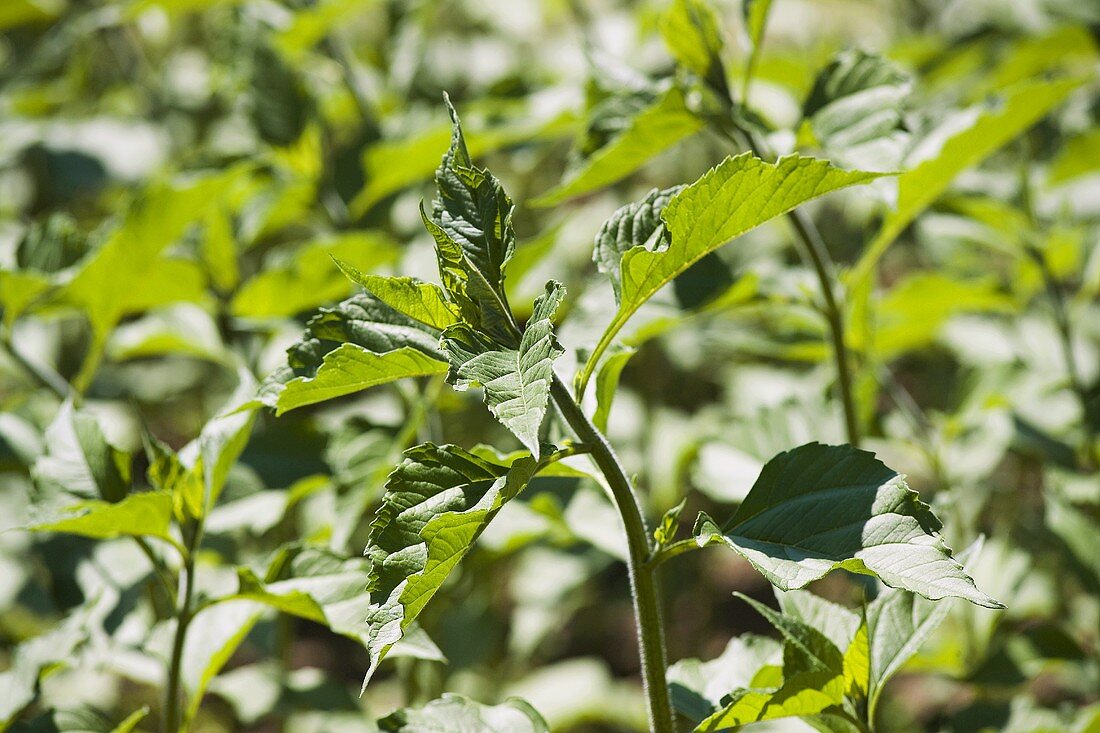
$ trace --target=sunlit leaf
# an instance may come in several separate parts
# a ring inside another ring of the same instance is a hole
[[[345,275],[391,308],[419,322],[441,331],[449,326],[459,322],[459,315],[456,308],[447,299],[445,294],[439,286],[408,277],[389,277],[362,273],[353,266],[338,259],[335,261]]]
[[[645,245],[633,247],[622,255],[619,309],[586,363],[580,382],[582,387],[586,383],[600,357],[633,314],[665,285],[707,255],[734,238],[812,199],[834,190],[870,181],[881,174],[837,169],[824,160],[791,155],[771,164],[747,153],[729,158],[676,195],[664,208],[662,215],[668,234],[667,247],[650,250]]]
[[[462,696],[448,693],[420,708],[408,708],[397,711],[379,721],[380,730],[396,733],[478,733],[485,731],[496,733],[549,733],[549,727],[536,710],[520,698],[510,698],[500,705],[492,706],[483,705]]]
[[[936,534],[942,525],[907,485],[903,477],[885,466],[870,453],[847,446],[828,446],[812,443],[779,455],[768,462],[734,516],[721,528],[703,512],[695,525],[698,544],[720,543],[738,552],[781,590],[798,589],[838,568],[874,575],[890,586],[907,589],[934,600],[955,595],[979,605],[996,608],[1001,605],[980,591]]]
[[[609,185],[629,175],[658,154],[700,130],[703,124],[687,107],[682,90],[671,86],[650,106],[639,113],[624,130],[585,160],[583,164],[560,184],[530,203],[536,206],[550,206]]]
[[[617,210],[601,227],[595,238],[593,257],[599,271],[608,275],[615,293],[616,299],[620,298],[621,279],[620,266],[623,255],[632,248],[642,246],[652,251],[667,246],[667,231],[661,217],[665,207],[672,198],[684,189],[684,185],[662,190],[653,189],[640,201],[628,204]]]
[[[59,532],[100,539],[109,539],[122,536],[148,536],[173,541],[169,531],[172,514],[172,498],[168,492],[144,492],[131,495],[116,503],[93,500],[84,501],[65,507],[59,516],[38,520],[27,526],[28,531]]]
[[[229,660],[264,612],[264,605],[248,600],[232,600],[202,609],[190,621],[182,655],[181,678],[188,697],[186,719],[194,717],[211,682]]]
[[[39,457],[34,466],[33,473],[39,485],[88,498],[100,498],[110,501],[118,501],[126,495],[130,486],[130,456],[111,445],[107,440],[95,416],[85,411],[75,409],[71,401],[63,403],[53,421],[47,428],[45,434],[46,453]]]
[[[659,23],[661,34],[669,50],[679,63],[697,75],[720,88],[726,86],[721,57],[724,45],[720,30],[720,22],[714,11],[705,0],[674,0],[661,16]]]
[[[1037,122],[1065,99],[1081,83],[1077,80],[1047,81],[1043,80],[1023,83],[1013,87],[994,103],[973,111],[973,123],[946,141],[939,152],[899,176],[897,203],[887,216],[875,237],[868,245],[850,275],[850,281],[856,283],[871,276],[876,264],[888,247],[916,217],[937,199],[960,173],[977,164]]]
[[[367,684],[384,656],[402,637],[406,627],[414,620],[500,508],[523,488],[536,467],[533,459],[520,459],[508,467],[482,460],[457,447],[426,444],[405,451],[405,458],[390,476],[381,508],[373,521],[366,554],[371,564],[369,587],[371,603],[366,619],[370,665],[363,684]]]
[[[552,280],[547,284],[545,293],[536,300],[532,316],[526,326],[518,349],[506,349],[497,347],[463,324],[450,327],[443,334],[443,344],[451,363],[450,380],[457,389],[465,389],[475,385],[483,387],[486,406],[531,452],[535,458],[539,458],[539,432],[549,403],[550,385],[553,379],[553,361],[564,352],[554,336],[552,318],[565,295],[564,286]]]

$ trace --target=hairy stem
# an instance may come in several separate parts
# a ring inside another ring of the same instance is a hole
[[[577,436],[590,450],[590,455],[607,482],[625,526],[628,550],[627,566],[631,584],[638,636],[643,681],[649,708],[650,729],[654,733],[674,733],[672,708],[666,676],[667,661],[656,574],[648,562],[651,549],[650,538],[637,496],[621,463],[605,437],[590,421],[559,378],[555,375],[551,387],[552,398],[566,421]]]

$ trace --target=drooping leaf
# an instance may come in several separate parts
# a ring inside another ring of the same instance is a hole
[[[397,312],[440,331],[459,322],[460,317],[455,307],[447,299],[445,294],[439,286],[408,277],[390,277],[363,273],[351,265],[336,258],[336,263],[347,277],[364,288],[373,296]]]
[[[803,113],[816,139],[829,156],[845,165],[876,170],[893,170],[898,167],[907,148],[909,136],[902,123],[902,115],[911,85],[909,77],[887,59],[858,50],[848,50],[837,55],[819,75],[803,107]]]
[[[500,705],[487,706],[453,693],[446,693],[442,698],[432,701],[418,709],[408,708],[396,711],[378,722],[381,730],[397,733],[481,733],[488,731],[495,733],[549,733],[548,725],[531,705],[518,698],[510,698]]]
[[[601,227],[595,238],[593,257],[599,271],[608,275],[615,293],[616,301],[620,299],[620,265],[623,255],[632,248],[642,246],[649,250],[657,250],[667,246],[665,225],[661,217],[665,207],[672,198],[683,190],[685,186],[677,186],[667,189],[653,189],[640,201],[628,204],[617,210]]]
[[[769,164],[747,152],[727,159],[677,194],[664,208],[662,215],[667,230],[668,247],[652,251],[640,245],[626,251],[621,260],[620,307],[584,367],[578,384],[584,387],[601,356],[632,315],[665,285],[704,257],[732,239],[812,199],[837,189],[870,181],[882,174],[837,169],[826,161],[793,155]]]
[[[732,518],[721,528],[703,512],[696,523],[696,538],[701,546],[714,543],[724,544],[742,555],[781,590],[798,589],[838,568],[879,577],[888,586],[907,589],[934,600],[952,596],[964,598],[976,604],[993,608],[1001,605],[976,588],[972,579],[952,556],[938,534],[941,524],[906,484],[903,477],[879,462],[873,454],[847,446],[828,446],[812,443],[778,455],[766,464],[756,482]]]
[[[95,500],[87,500],[65,507],[59,516],[39,519],[26,526],[27,530],[45,532],[59,532],[99,539],[108,539],[124,536],[148,536],[174,542],[169,531],[172,514],[172,496],[166,492],[144,492],[132,494],[115,503]]]
[[[130,486],[130,455],[109,444],[94,415],[74,408],[71,400],[64,403],[45,432],[46,453],[35,462],[33,473],[40,486],[88,498],[101,498],[107,501],[118,501],[126,495]]]
[[[996,103],[973,111],[973,123],[946,141],[938,153],[899,176],[897,203],[887,216],[875,237],[868,245],[850,275],[850,283],[857,284],[871,276],[876,264],[888,247],[916,217],[937,199],[960,173],[977,164],[1040,120],[1080,85],[1080,80],[1040,81],[1022,83],[1011,88]]]
[[[629,175],[658,154],[702,129],[703,122],[688,109],[683,92],[675,85],[662,92],[656,101],[636,115],[621,132],[587,158],[582,165],[557,186],[530,203],[535,206],[551,206],[611,184]]]
[[[674,0],[660,17],[659,28],[666,45],[674,57],[680,64],[719,89],[725,88],[725,77],[721,57],[724,45],[720,30],[720,23],[713,9],[705,0]]]
[[[363,681],[365,686],[388,651],[402,638],[405,629],[417,616],[501,507],[521,490],[536,469],[535,460],[522,457],[507,467],[481,459],[455,446],[425,444],[405,451],[405,457],[390,476],[381,508],[372,523],[366,555],[372,565],[369,577],[370,605],[366,618],[370,666]]]
[[[451,145],[436,172],[438,196],[433,203],[430,215],[422,210],[424,224],[435,241],[441,282],[462,315],[463,321],[500,345],[515,346],[516,333],[504,287],[505,268],[515,249],[516,239],[511,220],[513,204],[498,180],[487,170],[475,167],[468,152],[458,116],[449,99],[445,99],[453,123]]]
[[[526,326],[518,349],[498,348],[464,324],[454,325],[443,333],[443,344],[451,363],[450,381],[458,390],[480,384],[484,389],[485,401],[490,410],[531,452],[535,458],[539,458],[539,432],[547,409],[553,373],[553,361],[564,352],[554,337],[552,318],[565,294],[564,287],[555,281],[549,281],[544,292],[535,302],[532,316]]]

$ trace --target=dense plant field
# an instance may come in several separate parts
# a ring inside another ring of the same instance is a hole
[[[548,732],[679,731],[1100,732],[1100,4],[1078,0],[499,0],[1,0],[0,38],[0,731]]]

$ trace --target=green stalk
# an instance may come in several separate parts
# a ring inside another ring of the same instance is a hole
[[[183,652],[188,628],[193,615],[193,600],[195,565],[195,555],[203,530],[203,522],[200,518],[195,524],[184,555],[182,583],[183,587],[182,597],[177,612],[177,625],[174,637],[165,692],[164,716],[163,733],[179,733],[183,727],[182,681],[181,674]]]
[[[648,564],[651,547],[650,537],[637,496],[623,467],[607,439],[591,422],[556,374],[551,385],[551,395],[560,412],[579,440],[589,448],[591,457],[603,475],[610,489],[626,530],[628,552],[627,565],[632,591],[644,689],[648,704],[650,729],[654,733],[675,733],[674,721],[666,675],[667,659],[655,567]]]
[[[844,313],[836,287],[835,267],[819,232],[811,219],[800,208],[788,212],[787,217],[796,235],[796,240],[801,256],[813,267],[824,300],[822,310],[828,327],[837,376],[838,391],[844,415],[847,442],[858,448],[860,442],[860,429],[853,388],[853,374],[846,344]],[[774,159],[764,141],[750,131],[737,129],[731,130],[724,124],[719,124],[720,131],[736,144],[746,147],[759,157],[770,160]]]

